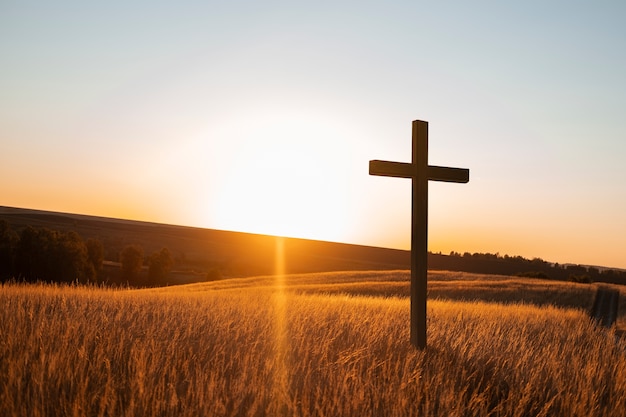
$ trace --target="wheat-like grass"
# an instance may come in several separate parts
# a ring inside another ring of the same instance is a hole
[[[190,286],[150,291],[112,290],[91,288],[7,285],[0,291],[0,416],[192,416],[263,415],[314,416],[425,416],[508,415],[620,416],[626,403],[626,345],[611,332],[597,328],[582,311],[517,304],[510,305],[436,300],[429,302],[428,349],[419,352],[408,343],[409,299],[285,292],[270,285],[248,285],[208,291],[191,291]]]

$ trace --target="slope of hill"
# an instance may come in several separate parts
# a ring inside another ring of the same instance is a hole
[[[175,257],[175,265],[170,284],[175,284],[205,280],[209,271],[216,270],[223,277],[237,277],[261,275],[274,273],[277,250],[281,249],[284,261],[283,272],[288,273],[326,272],[337,271],[410,269],[410,252],[402,250],[302,239],[172,225],[36,210],[0,207],[0,220],[6,220],[15,231],[29,225],[64,231],[74,230],[84,238],[95,238],[103,242],[108,269],[116,262],[122,249],[127,245],[136,244],[142,246],[146,256],[166,246]],[[626,271],[609,268],[577,265],[558,265],[539,259],[526,259],[521,257],[493,254],[457,254],[445,255],[430,253],[428,260],[429,269],[461,271],[485,274],[516,275],[583,282],[603,282],[626,285]]]
[[[119,252],[128,244],[140,244],[147,255],[166,246],[176,258],[176,269],[205,271],[212,268],[218,268],[224,276],[248,276],[274,273],[277,246],[279,241],[284,251],[283,256],[287,261],[284,272],[293,273],[356,270],[406,269],[410,267],[410,255],[408,251],[293,238],[281,238],[272,236],[135,221],[72,214],[4,207],[0,207],[0,220],[7,220],[13,229],[18,230],[28,225],[66,231],[74,230],[84,238],[96,238],[102,241],[105,248],[105,260],[117,261]]]

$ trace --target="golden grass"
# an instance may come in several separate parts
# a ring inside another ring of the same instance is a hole
[[[553,305],[566,308],[590,309],[599,284],[584,284],[568,282],[495,275],[485,275],[461,272],[441,271],[429,271],[428,276],[429,299],[465,301],[481,301],[503,303],[528,303],[538,305]],[[361,271],[297,274],[288,275],[283,282],[284,289],[301,293],[344,294],[364,296],[410,297],[410,271],[398,270],[396,271]],[[179,287],[187,291],[202,291],[249,288],[270,289],[275,286],[275,276],[263,276],[193,284]],[[626,326],[626,303],[621,303],[619,314],[620,323]],[[623,287],[614,285],[622,294],[622,299],[626,299],[626,291]],[[167,287],[159,290],[168,293]]]
[[[192,285],[153,290],[114,290],[91,288],[6,285],[0,290],[0,416],[88,415],[101,416],[221,416],[234,415],[359,416],[572,415],[587,416],[622,415],[626,397],[626,344],[609,331],[597,328],[583,311],[544,306],[437,300],[429,301],[428,348],[422,352],[409,345],[409,300],[405,297],[360,297],[338,294],[313,293],[314,282],[358,287],[353,273],[287,276],[279,289],[272,285],[271,276],[247,281]],[[386,280],[391,283],[403,281],[402,273],[373,273],[366,277],[364,287]]]

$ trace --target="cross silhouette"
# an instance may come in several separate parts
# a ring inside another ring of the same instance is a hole
[[[412,344],[421,349],[426,348],[426,311],[427,289],[428,217],[428,180],[461,183],[469,183],[469,169],[441,167],[428,165],[428,122],[416,120],[412,124],[412,163],[407,163],[373,160],[369,161],[369,174],[373,175],[406,178],[412,178],[412,215],[411,238],[411,312],[410,339]]]

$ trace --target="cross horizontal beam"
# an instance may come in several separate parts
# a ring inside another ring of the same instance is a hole
[[[369,164],[369,175],[405,178],[415,178],[417,174],[415,165],[410,163],[394,162],[378,160],[371,160]],[[464,183],[469,183],[469,169],[434,166],[428,165],[427,170],[428,180],[445,182]]]

